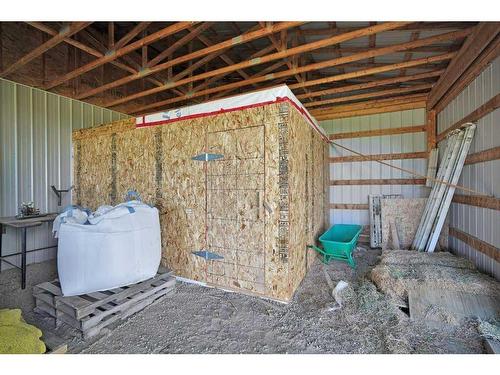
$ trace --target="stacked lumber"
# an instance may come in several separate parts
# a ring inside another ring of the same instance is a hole
[[[171,272],[159,273],[154,277],[136,284],[99,292],[95,292],[77,296],[63,296],[58,279],[51,282],[45,282],[35,286],[33,290],[36,306],[34,311],[46,313],[55,318],[56,326],[64,323],[78,330],[84,339],[95,336],[104,328],[117,321],[122,320],[143,309],[159,298],[172,292],[175,286],[175,280]]]

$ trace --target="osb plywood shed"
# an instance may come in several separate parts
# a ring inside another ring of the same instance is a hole
[[[178,276],[227,289],[289,301],[316,256],[306,249],[326,228],[325,216],[327,144],[314,121],[286,86],[276,88],[139,118],[128,120],[74,133],[74,199],[76,203],[95,208],[103,204],[115,204],[122,201],[128,190],[136,190],[145,202],[156,205],[161,211],[162,251],[162,264],[174,270]],[[206,259],[192,253],[206,250],[218,259]],[[206,161],[192,158],[218,155],[214,160]]]

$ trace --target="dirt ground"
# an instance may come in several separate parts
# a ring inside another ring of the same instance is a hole
[[[378,261],[379,251],[358,248],[354,255],[359,267],[354,271],[342,262],[334,262],[326,267],[326,271],[335,284],[342,279],[349,284],[342,295],[344,303],[340,310],[329,311],[333,299],[320,262],[316,260],[297,291],[292,302],[286,304],[181,282],[177,282],[176,290],[114,328],[87,342],[73,336],[74,331],[63,325],[53,332],[67,340],[70,352],[77,353],[480,353],[484,352],[482,340],[477,331],[477,321],[466,321],[460,326],[437,329],[412,321],[408,315],[391,302],[390,298],[378,291],[367,275]],[[32,312],[33,304],[30,287],[20,293],[18,271],[11,270],[0,273],[0,307],[19,307],[23,309],[26,320],[43,328],[53,330],[53,319]],[[30,285],[53,279],[56,275],[54,261],[28,266],[28,281]]]

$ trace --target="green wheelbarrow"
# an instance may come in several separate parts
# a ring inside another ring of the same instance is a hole
[[[330,263],[333,259],[347,262],[352,268],[355,268],[355,262],[352,254],[362,230],[362,225],[346,224],[337,224],[334,225],[319,237],[319,241],[324,249],[322,249],[314,245],[309,245],[308,248],[312,248],[321,255],[321,261],[326,264]]]

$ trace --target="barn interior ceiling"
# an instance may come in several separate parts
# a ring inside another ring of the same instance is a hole
[[[166,22],[4,22],[0,24],[0,77],[46,90],[131,115],[145,114],[175,108],[286,83],[317,119],[326,111],[383,101],[394,103],[426,100],[431,89],[457,54],[466,38],[475,31],[477,23],[470,22]]]

